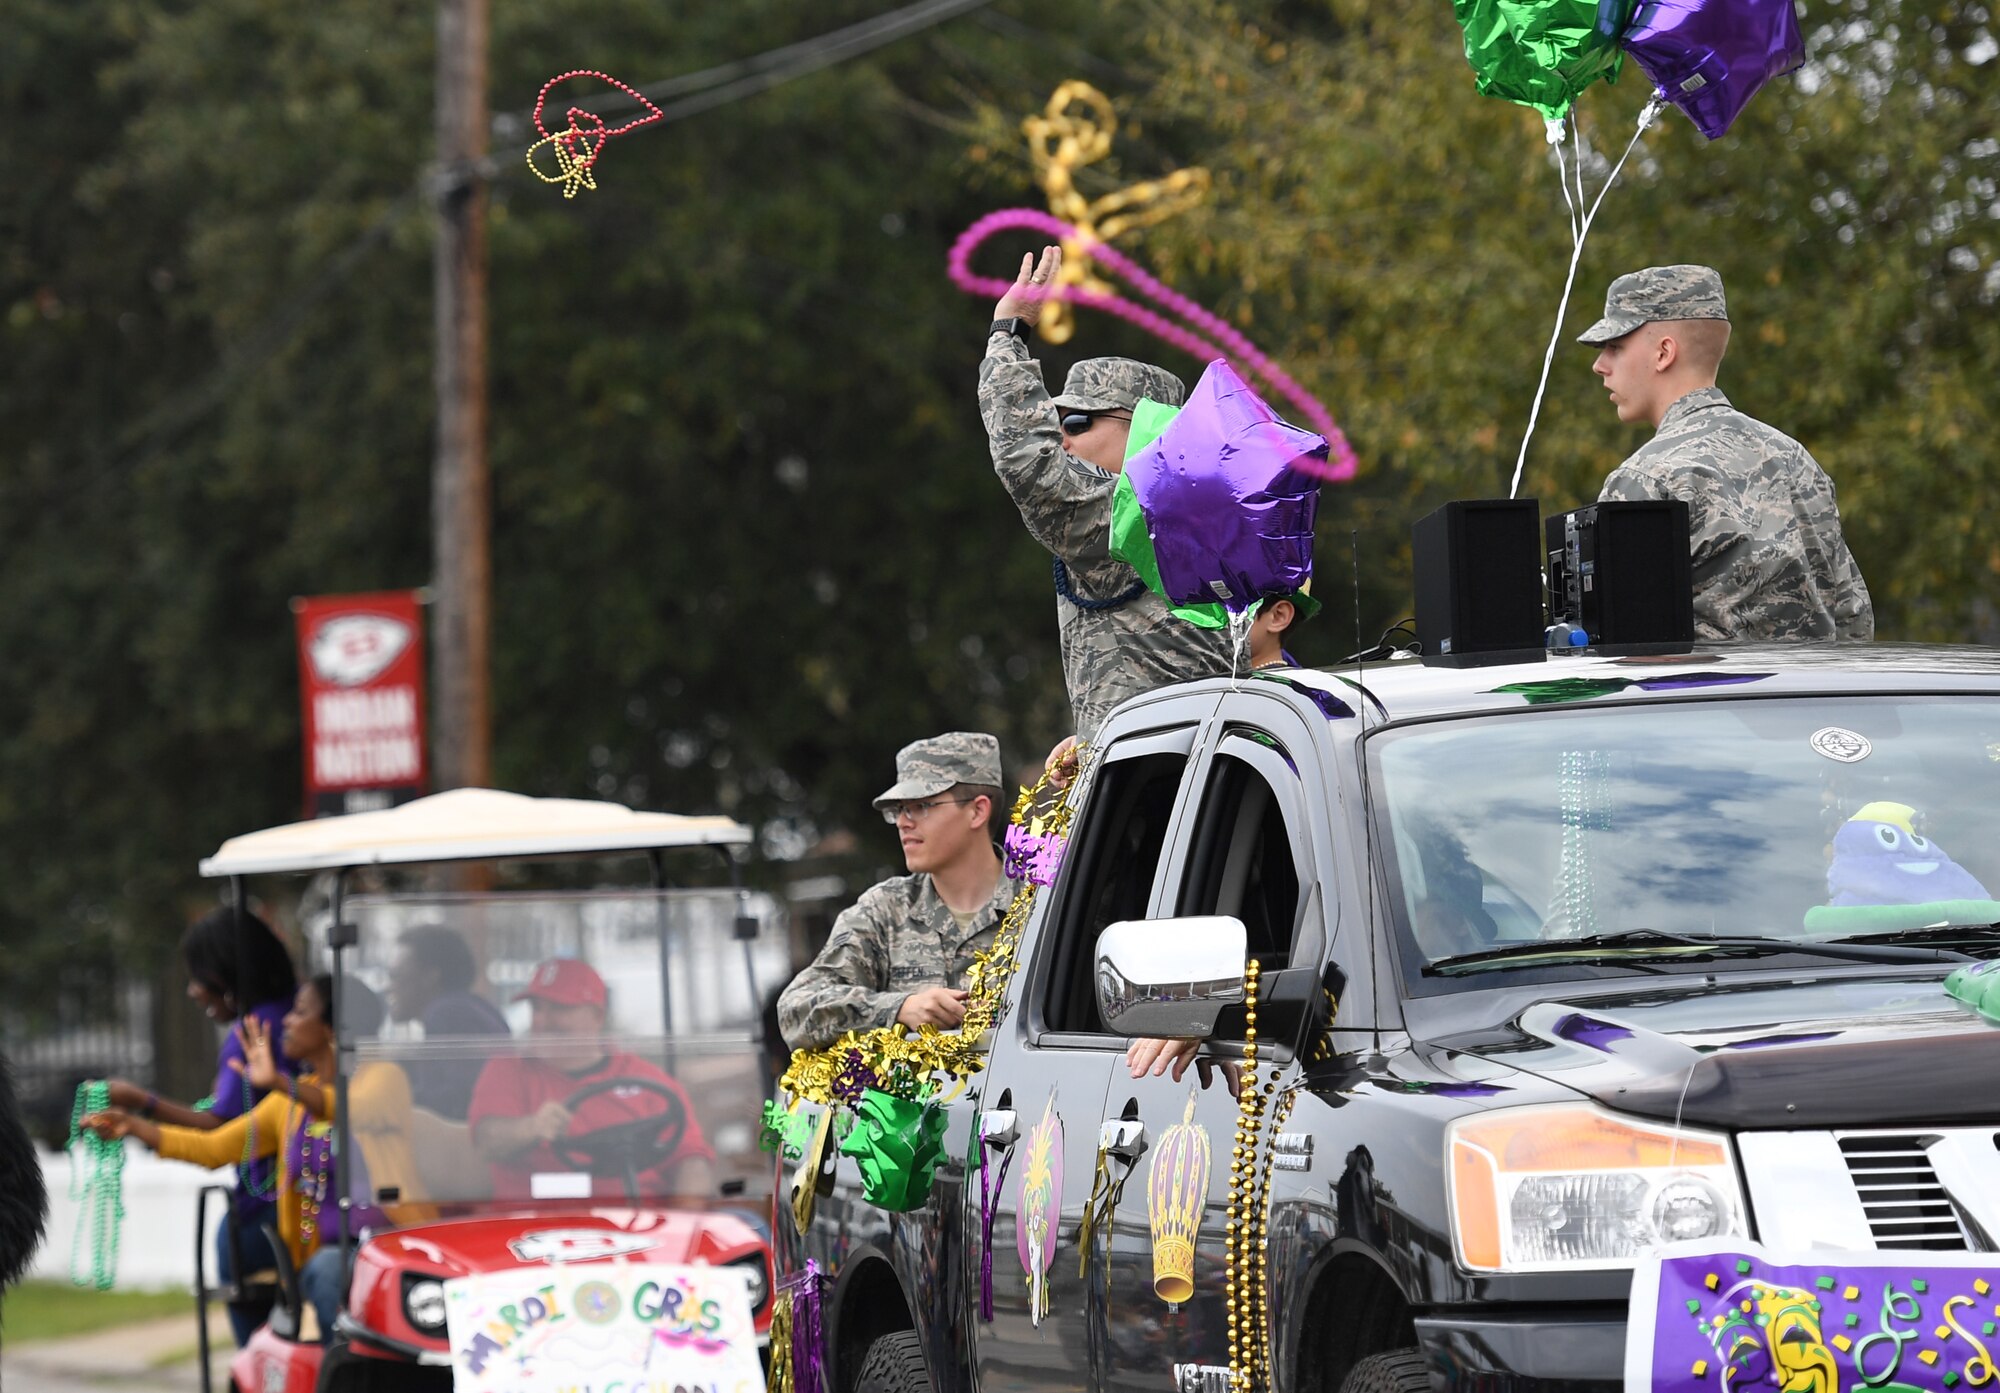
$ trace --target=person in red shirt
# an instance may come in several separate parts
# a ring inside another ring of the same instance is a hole
[[[578,1173],[580,1157],[557,1150],[564,1143],[592,1155],[598,1163],[589,1168],[601,1176],[637,1175],[640,1196],[709,1195],[715,1192],[714,1157],[683,1088],[660,1067],[631,1053],[603,1046],[608,1000],[604,979],[584,961],[555,957],[541,963],[516,999],[533,1004],[529,1036],[541,1045],[533,1055],[495,1057],[486,1063],[473,1089],[468,1119],[474,1146],[492,1167],[493,1192],[497,1198],[559,1197],[535,1195],[534,1175]],[[663,1118],[659,1131],[651,1134],[620,1126],[656,1116]],[[603,1198],[607,1186],[599,1179],[592,1194]],[[609,1194],[627,1199],[621,1180]],[[607,1087],[579,1099],[593,1084]]]

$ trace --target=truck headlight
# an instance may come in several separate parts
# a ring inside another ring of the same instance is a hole
[[[403,1294],[404,1314],[414,1329],[430,1334],[442,1332],[446,1325],[446,1302],[443,1284],[440,1280],[427,1277],[406,1277]]]
[[[1640,1251],[1659,1243],[1745,1234],[1745,1206],[1726,1135],[1640,1122],[1586,1104],[1498,1110],[1461,1119],[1447,1127],[1446,1142],[1457,1260],[1469,1270],[1517,1272],[1627,1267]]]

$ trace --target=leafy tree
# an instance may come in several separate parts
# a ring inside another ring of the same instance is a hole
[[[1644,437],[1617,423],[1572,336],[1591,321],[1613,276],[1646,263],[1705,261],[1723,273],[1737,329],[1721,383],[1739,405],[1806,442],[1837,482],[1846,534],[1872,587],[1880,638],[1992,642],[2000,638],[2000,547],[1973,521],[1972,502],[1995,494],[1996,263],[2000,147],[1990,126],[2000,78],[1990,10],[1979,4],[1848,3],[1807,6],[1808,68],[1766,86],[1725,139],[1708,144],[1677,111],[1664,114],[1607,198],[1587,248],[1521,490],[1554,512],[1593,498],[1603,475]],[[1136,0],[1158,77],[1141,102],[1217,172],[1216,197],[1154,233],[1148,249],[1177,282],[1216,285],[1225,305],[1343,417],[1369,472],[1323,511],[1323,528],[1359,520],[1394,595],[1406,594],[1408,521],[1443,499],[1506,492],[1569,258],[1568,216],[1538,115],[1476,94],[1449,6]],[[1590,90],[1578,106],[1592,191],[1627,142],[1649,86],[1631,65],[1620,83]]]
[[[884,11],[880,0],[683,6],[495,0],[492,261],[498,781],[509,788],[734,812],[789,854],[826,829],[858,824],[904,740],[954,726],[997,730],[1012,761],[1033,762],[1064,725],[1046,558],[1023,534],[988,468],[972,390],[988,307],[952,291],[941,272],[950,239],[987,208],[1037,202],[1018,125],[1063,78],[1085,76],[1115,97],[1125,122],[1112,158],[1084,173],[1087,193],[1193,163],[1218,176],[1205,205],[1145,233],[1137,252],[1175,285],[1225,310],[1330,403],[1363,456],[1363,477],[1324,496],[1319,592],[1329,603],[1304,652],[1328,660],[1350,650],[1349,532],[1357,532],[1365,636],[1407,611],[1408,523],[1443,499],[1505,490],[1569,252],[1565,213],[1536,118],[1474,93],[1448,9],[1341,0],[1129,0],[1103,7],[1006,0],[871,55],[606,148],[595,191],[566,202],[522,165],[526,107],[551,72],[599,65],[636,84],[763,51]],[[0,583],[0,849],[1,1000],[20,1019],[49,1007],[60,971],[92,980],[116,959],[170,979],[169,942],[206,898],[192,864],[227,835],[294,816],[299,804],[297,701],[287,602],[292,595],[426,584],[431,440],[428,190],[434,9],[415,0],[17,0],[0,62],[0,349],[0,513],[10,524]],[[1850,2],[1809,8],[1814,66],[1760,94],[1731,136],[1710,146],[1670,112],[1607,199],[1569,314],[1573,334],[1618,269],[1670,259],[1713,262],[1729,283],[1739,330],[1724,382],[1740,404],[1805,440],[1834,475],[1885,638],[1996,637],[2000,552],[1972,506],[1993,494],[1995,43],[1982,7]],[[1566,508],[1639,441],[1605,409],[1582,348],[1561,348],[1522,491]],[[1581,104],[1592,169],[1620,150],[1645,93],[1633,74]],[[1199,372],[1136,331],[1086,315],[1076,340],[1043,357],[1052,380],[1077,356],[1119,351]],[[864,830],[859,861],[876,870],[894,848]]]

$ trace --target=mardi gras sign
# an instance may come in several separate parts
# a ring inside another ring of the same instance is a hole
[[[453,1387],[463,1393],[550,1393],[622,1379],[628,1388],[696,1388],[714,1393],[753,1393],[764,1385],[748,1287],[749,1277],[740,1267],[593,1263],[529,1268],[456,1279],[445,1283],[447,1330],[451,1350]]]
[[[2000,1255],[1960,1253],[1817,1253],[1781,1256],[1740,1241],[1669,1250],[1641,1260],[1634,1274],[1625,1371],[1626,1393],[1733,1393],[1762,1388],[1813,1393],[1872,1390],[1897,1393],[1960,1393],[1993,1385],[1997,1374],[1991,1353],[2000,1325]]]
[[[1064,254],[1036,329],[1042,339],[1063,343],[1073,330],[1065,306],[1081,305],[1120,317],[1204,362],[1223,356],[1291,405],[1330,442],[1330,455],[1310,472],[1337,482],[1354,476],[1356,456],[1326,407],[1226,321],[1163,284],[1109,243],[1114,236],[1159,221],[1198,202],[1209,186],[1206,171],[1184,170],[1086,202],[1074,187],[1074,170],[1107,154],[1117,124],[1108,99],[1085,83],[1069,82],[1058,88],[1043,115],[1023,122],[1038,179],[1049,199],[1050,212],[1026,208],[1003,209],[976,220],[955,242],[948,256],[948,275],[963,292],[1000,298],[1014,286],[1010,279],[977,275],[971,267],[973,255],[991,236],[1008,229],[1032,230],[1060,240]],[[1108,276],[1121,282],[1155,309],[1120,294]]]
[[[545,182],[562,186],[564,198],[573,198],[580,188],[596,189],[592,170],[607,140],[664,118],[661,110],[638,90],[595,70],[572,70],[550,79],[539,91],[533,111],[533,122],[540,139],[525,152],[529,169]],[[544,109],[551,89],[574,78],[595,78],[607,83],[640,105],[642,114],[618,126],[610,128],[600,115],[574,105],[567,110],[567,127],[552,133],[544,123]]]

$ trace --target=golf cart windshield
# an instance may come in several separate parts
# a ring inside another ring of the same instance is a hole
[[[363,895],[346,900],[341,917],[356,930],[336,995],[348,1124],[367,1178],[352,1178],[349,1192],[398,1216],[415,1206],[571,1200],[618,1204],[675,1197],[756,1197],[770,1190],[771,1168],[756,1146],[761,1103],[769,1092],[759,1026],[763,996],[784,981],[790,966],[781,926],[763,898],[716,889],[479,894]]]

